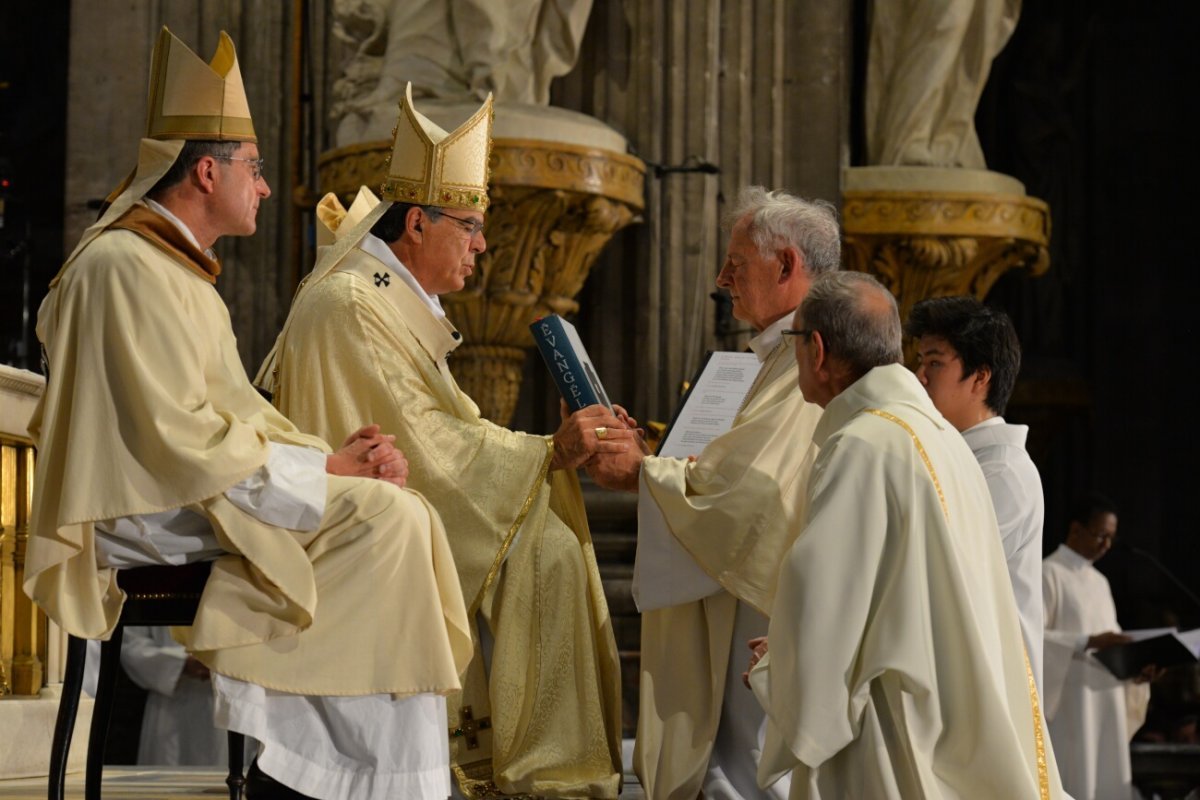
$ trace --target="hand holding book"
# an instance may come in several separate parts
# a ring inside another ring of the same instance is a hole
[[[1140,682],[1156,679],[1168,667],[1194,663],[1200,659],[1200,628],[1182,632],[1171,629],[1152,629],[1143,631],[1125,631],[1119,634],[1124,641],[1114,641],[1093,651],[1093,656],[1099,661],[1118,679]]]
[[[605,407],[597,403],[565,416],[559,428],[552,437],[554,454],[551,460],[550,469],[574,469],[585,465],[599,455],[620,455],[631,451],[638,452],[637,434]]]
[[[635,491],[640,461],[648,452],[636,423],[623,408],[610,402],[588,354],[573,325],[557,315],[549,315],[534,322],[530,327],[533,337],[562,396],[562,424],[554,436],[554,456],[551,463],[553,469],[588,466],[590,471],[602,460],[607,471],[620,476],[620,485],[605,483],[610,488],[622,488],[631,482]]]

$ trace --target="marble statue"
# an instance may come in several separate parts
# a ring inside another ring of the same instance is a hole
[[[865,107],[868,164],[884,166],[916,166],[985,169],[986,165],[974,126],[975,111],[993,60],[1010,38],[1019,16],[1020,0],[874,0],[871,18]]]
[[[415,98],[429,98],[451,104],[481,102],[490,91],[498,104],[548,104],[550,81],[570,70],[575,62],[593,0],[337,0],[334,5],[335,35],[354,49],[333,89],[335,100],[331,112],[336,124],[335,145],[339,147],[358,142],[388,138],[397,105],[407,83],[412,81]]]

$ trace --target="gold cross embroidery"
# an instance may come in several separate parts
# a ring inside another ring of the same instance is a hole
[[[449,730],[450,738],[465,737],[468,750],[479,748],[478,735],[479,731],[491,729],[490,717],[484,717],[478,720],[474,719],[471,706],[462,706],[460,714],[461,719],[458,727]]]

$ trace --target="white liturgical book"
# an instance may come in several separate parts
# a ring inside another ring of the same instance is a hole
[[[736,416],[762,365],[754,353],[711,352],[685,397],[657,453],[661,457],[685,458],[699,455],[708,443],[730,429]],[[719,592],[723,588],[700,567],[672,533],[658,506],[643,490],[639,493],[638,516],[638,540],[632,588],[632,593],[639,611],[644,612],[695,601]]]

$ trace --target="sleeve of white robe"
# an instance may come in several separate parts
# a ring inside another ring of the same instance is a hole
[[[914,693],[929,688],[920,637],[903,622],[910,606],[901,587],[893,587],[879,568],[888,541],[889,507],[894,505],[888,474],[890,458],[853,437],[825,444],[835,449],[815,468],[810,485],[808,521],[782,564],[769,632],[770,654],[756,669],[752,683],[770,718],[759,776],[760,783],[787,766],[767,761],[781,753],[780,739],[794,760],[815,769],[858,738],[872,679],[886,671],[898,672]],[[762,691],[761,672],[766,672],[766,692]],[[908,469],[892,464],[891,469]]]
[[[183,646],[169,639],[169,634],[165,641],[157,639],[153,634],[154,630],[168,632],[167,628],[155,629],[136,626],[124,628],[121,656],[121,664],[132,681],[141,688],[167,696],[173,695],[187,659],[187,654]]]
[[[324,512],[327,489],[326,454],[317,450],[272,441],[266,464],[250,476],[226,490],[225,495],[233,504],[264,523],[293,530],[312,531],[319,527]]]
[[[1086,648],[1089,635],[1060,629],[1057,616],[1062,588],[1056,571],[1044,564],[1042,586],[1045,620],[1043,662],[1043,705],[1047,720],[1054,719],[1062,699],[1073,659]]]

